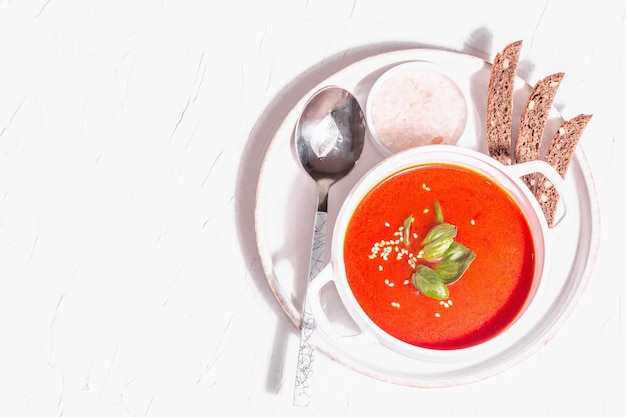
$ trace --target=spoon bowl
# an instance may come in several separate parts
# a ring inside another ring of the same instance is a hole
[[[330,185],[347,175],[357,162],[363,149],[366,126],[364,114],[356,98],[350,93],[342,88],[331,86],[319,90],[307,103],[297,123],[295,136],[297,153],[302,166],[307,173],[317,182],[320,189],[320,198],[318,203],[322,211],[326,211],[327,193]]]

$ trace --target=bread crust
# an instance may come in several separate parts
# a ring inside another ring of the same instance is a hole
[[[579,140],[590,120],[592,115],[581,114],[564,122],[558,130],[551,141],[544,159],[549,164],[554,167],[561,177],[565,178],[567,172]],[[549,180],[543,176],[539,174],[535,191],[535,195],[545,215],[549,227],[553,226],[558,202],[560,198],[557,192]]]
[[[549,113],[556,94],[559,87],[564,76],[563,72],[550,75],[538,81],[532,89],[524,107],[515,142],[514,163],[521,163],[540,159],[540,149],[543,136]],[[535,175],[528,175],[522,178],[532,191],[534,190],[536,180]]]
[[[488,92],[486,114],[486,127],[489,156],[508,166],[512,163],[512,116],[514,85],[522,43],[520,39],[504,47],[502,51],[496,54],[491,70],[488,86]]]

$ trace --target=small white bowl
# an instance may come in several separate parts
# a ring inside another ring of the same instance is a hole
[[[414,147],[433,144],[455,145],[463,134],[468,123],[468,100],[456,81],[439,66],[425,61],[411,61],[396,65],[385,72],[376,80],[369,93],[366,104],[366,120],[372,138],[380,153],[385,156]]]

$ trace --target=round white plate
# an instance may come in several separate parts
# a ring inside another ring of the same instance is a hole
[[[372,56],[345,67],[310,90],[283,120],[272,139],[265,155],[257,186],[255,221],[257,244],[267,281],[280,305],[296,326],[300,326],[302,306],[305,294],[317,200],[317,187],[300,166],[295,151],[293,131],[298,116],[309,97],[323,86],[336,85],[352,92],[364,108],[367,95],[376,78],[393,65],[412,60],[430,61],[442,67],[452,75],[470,100],[467,130],[472,134],[465,134],[457,145],[486,152],[484,123],[490,64],[474,56],[433,49],[409,49]],[[563,227],[552,243],[552,256],[547,301],[551,307],[538,325],[537,336],[496,357],[486,357],[483,362],[469,366],[463,364],[420,361],[394,353],[380,344],[358,345],[337,345],[320,334],[316,339],[317,348],[346,366],[371,377],[403,385],[426,387],[450,386],[479,380],[502,371],[527,357],[550,340],[571,312],[581,295],[590,276],[598,248],[600,228],[598,203],[591,173],[582,148],[579,144],[565,179],[567,186],[578,202],[578,207],[568,207],[567,227]],[[368,136],[361,160],[350,174],[332,187],[329,199],[326,253],[328,259],[334,220],[346,195],[360,177],[383,158]],[[531,88],[524,80],[517,78],[514,101],[514,131]],[[545,132],[545,138],[550,140],[564,119],[553,108]],[[340,312],[342,308],[339,298],[331,293],[326,296],[327,308]]]

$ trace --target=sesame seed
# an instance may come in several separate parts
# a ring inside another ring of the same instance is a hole
[[[389,222],[385,222],[384,224],[386,227],[390,227],[390,223]]]
[[[441,317],[440,313],[436,312],[438,313],[435,313],[435,317],[439,318],[440,317]]]
[[[449,305],[453,305],[453,304],[452,300],[447,300],[447,301]]]
[[[471,225],[475,225],[475,220],[473,219],[470,220]]]
[[[426,209],[425,208],[423,212],[424,214],[429,213],[430,210],[427,208]]]
[[[400,308],[400,303],[393,301],[395,302],[391,302],[391,306],[396,308]]]
[[[379,265],[378,269],[380,270],[378,271],[383,271],[383,266],[381,265]]]
[[[409,280],[408,279],[403,282],[404,285],[408,285],[409,284]]]

